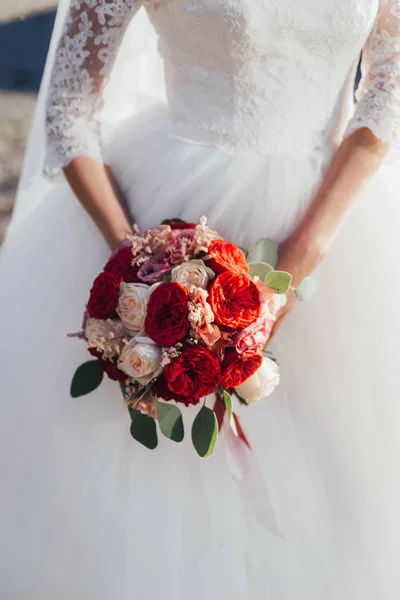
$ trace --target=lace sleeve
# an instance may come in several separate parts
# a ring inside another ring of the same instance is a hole
[[[354,117],[349,124],[346,135],[350,135],[354,131],[362,127],[367,127],[379,138],[393,146],[400,147],[400,0],[380,0],[379,11],[374,27],[363,51],[362,71],[363,75],[357,95],[357,103]]]
[[[132,16],[140,8],[141,0],[71,0],[63,30],[57,49],[49,87],[46,105],[46,124],[47,144],[45,166],[45,174],[50,175],[68,164],[74,157],[83,156],[96,160],[102,161],[100,115],[102,107],[102,92],[112,67],[126,28]]]

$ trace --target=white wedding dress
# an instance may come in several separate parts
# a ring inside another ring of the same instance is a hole
[[[72,0],[59,45],[53,42],[14,216],[0,256],[1,406],[0,433],[0,597],[4,600],[396,600],[400,597],[400,240],[400,178],[395,146],[400,140],[400,1],[392,0],[148,0],[141,8],[139,0]],[[65,335],[78,329],[91,282],[108,257],[104,242],[57,171],[77,155],[90,157],[110,164],[130,210],[141,227],[153,226],[168,216],[196,220],[204,213],[224,237],[246,247],[262,235],[282,241],[307,208],[341,139],[359,127],[367,127],[393,147],[384,165],[369,183],[316,275],[320,290],[309,302],[296,306],[272,347],[281,367],[282,383],[273,396],[239,413],[253,448],[244,467],[230,450],[229,438],[220,440],[216,454],[205,462],[195,455],[188,432],[182,445],[163,439],[154,453],[137,444],[129,435],[130,421],[117,384],[107,381],[89,396],[72,400],[68,391],[75,368],[88,358],[83,344]],[[356,69],[361,50],[365,67],[355,110],[352,96]],[[47,152],[45,166],[51,182],[41,176],[44,148],[44,100],[46,96]],[[158,37],[159,59],[153,42]]]

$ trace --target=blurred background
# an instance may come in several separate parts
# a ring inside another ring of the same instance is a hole
[[[35,105],[55,17],[56,0],[0,0],[0,242],[3,236],[11,214],[26,142]]]

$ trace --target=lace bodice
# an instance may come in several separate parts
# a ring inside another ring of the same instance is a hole
[[[55,168],[64,166],[75,156],[85,156],[101,161],[101,119],[102,95],[127,26],[137,11],[145,9],[159,37],[159,50],[164,62],[167,104],[172,126],[172,134],[196,143],[216,145],[230,152],[250,149],[265,154],[307,149],[330,143],[336,138],[364,126],[369,127],[378,137],[393,144],[400,140],[400,0],[148,0],[142,8],[140,0],[72,0],[57,52],[48,94],[47,109],[48,167]],[[361,50],[363,53],[363,77],[358,93],[358,103],[352,116],[352,100],[355,71]]]

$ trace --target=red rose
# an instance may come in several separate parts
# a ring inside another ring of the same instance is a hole
[[[214,313],[216,323],[221,326],[231,329],[238,329],[245,328],[257,319],[260,313],[261,307],[259,292],[257,287],[247,275],[243,274],[236,274],[226,271],[218,276],[211,284],[209,295],[209,302]]]
[[[153,389],[157,397],[162,399],[166,401],[173,401],[185,404],[185,406],[194,405],[198,404],[199,400],[191,397],[185,397],[179,394],[172,392],[168,387],[165,380],[164,375],[161,375],[154,384]]]
[[[242,250],[235,245],[224,240],[213,240],[209,246],[209,257],[207,261],[208,266],[217,273],[228,271],[239,274],[240,273],[248,273],[249,269],[248,265],[246,261],[246,257]]]
[[[178,283],[173,282],[160,284],[152,293],[149,300],[145,322],[145,329],[148,336],[159,345],[164,346],[170,346],[183,339],[187,333],[189,328],[188,311],[188,290],[183,286]]]
[[[212,393],[221,381],[221,370],[219,361],[210,351],[200,346],[185,348],[180,356],[169,363],[165,369],[164,376],[167,386],[172,393],[177,394],[186,398],[193,398],[198,399],[206,396]]]
[[[169,224],[172,230],[189,229],[194,229],[196,228],[196,224],[177,221],[171,221]]]
[[[88,315],[93,318],[104,319],[113,317],[117,307],[119,296],[119,286],[121,282],[121,277],[109,272],[102,272],[95,280],[92,287],[89,300],[87,306]]]
[[[89,352],[99,360],[102,369],[107,375],[111,379],[123,383],[127,380],[128,376],[119,369],[116,361],[105,360],[100,352],[94,348],[89,348]]]
[[[263,360],[263,356],[261,352],[250,352],[250,351],[239,354],[237,352],[234,348],[228,348],[221,366],[222,370],[222,386],[227,389],[237,387],[243,384],[248,379],[261,367]]]
[[[119,250],[118,253],[109,260],[104,268],[104,271],[112,273],[121,278],[128,283],[134,283],[139,282],[137,275],[138,268],[133,266],[132,265],[133,255],[131,246],[125,247]]]

